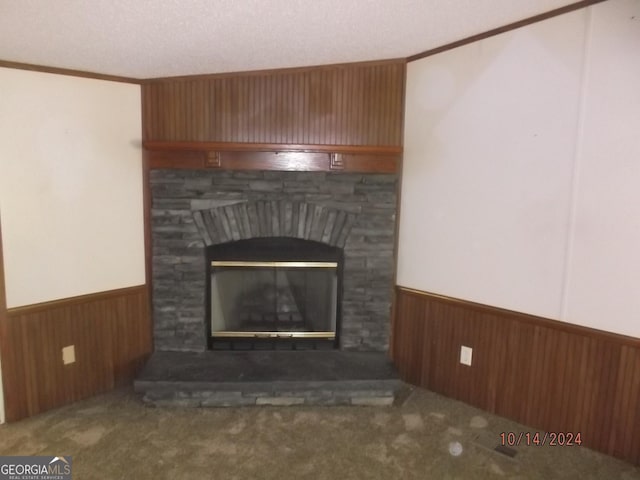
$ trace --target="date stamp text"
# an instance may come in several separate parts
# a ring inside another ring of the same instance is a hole
[[[502,432],[500,435],[500,445],[509,447],[526,446],[582,446],[582,437],[581,432]]]

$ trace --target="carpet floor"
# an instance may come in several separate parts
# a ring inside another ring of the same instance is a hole
[[[125,388],[11,424],[0,425],[0,455],[72,455],[74,480],[109,479],[239,479],[404,479],[621,479],[625,480],[640,479],[640,468],[579,446],[519,446],[501,453],[493,449],[501,444],[501,432],[529,432],[530,428],[421,389],[411,390],[399,405],[388,407],[254,407],[195,409],[146,407],[131,390]]]

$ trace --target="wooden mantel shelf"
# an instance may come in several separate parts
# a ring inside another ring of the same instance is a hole
[[[308,145],[248,143],[209,142],[182,142],[144,141],[143,145],[149,169],[168,168],[189,169],[216,168],[226,170],[266,170],[289,171],[339,171],[373,173],[394,173],[398,171],[403,147],[393,146]]]

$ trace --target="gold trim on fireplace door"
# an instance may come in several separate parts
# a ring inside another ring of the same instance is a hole
[[[288,332],[284,331],[280,332],[262,331],[221,331],[217,332],[212,332],[212,337],[231,337],[254,338],[270,338],[274,339],[281,338],[318,338],[335,339],[335,332],[326,331],[300,332]]]
[[[337,262],[315,262],[293,261],[266,261],[268,262],[260,261],[212,261],[210,266],[217,267],[271,267],[275,268],[279,267],[294,268],[337,268]]]

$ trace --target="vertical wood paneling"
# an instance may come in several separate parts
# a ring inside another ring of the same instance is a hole
[[[6,416],[8,421],[15,421],[111,389],[115,386],[131,380],[152,349],[148,295],[146,286],[139,286],[8,310],[0,333]],[[69,345],[75,345],[76,363],[63,366],[61,349]]]
[[[532,428],[554,432],[581,432],[583,445],[640,465],[640,340],[522,314],[401,288],[396,291],[395,317],[393,324],[393,358],[402,377],[406,381],[520,422]],[[473,365],[469,367],[459,364],[460,345],[473,347]]]
[[[302,144],[369,145],[402,146],[403,96],[405,72],[405,61],[376,64],[358,64],[256,73],[156,80],[146,82],[142,88],[144,100],[143,118],[145,140]]]
[[[425,317],[426,306],[416,297],[404,297],[402,301],[396,304],[398,319],[409,318],[416,320],[411,322],[398,322],[394,332],[394,358],[401,376],[411,383],[420,384],[423,380],[423,373],[421,367],[429,368],[428,361],[429,355],[425,356],[425,361],[422,360],[422,345],[425,345],[425,352],[432,346],[429,337],[423,329],[430,324]]]

